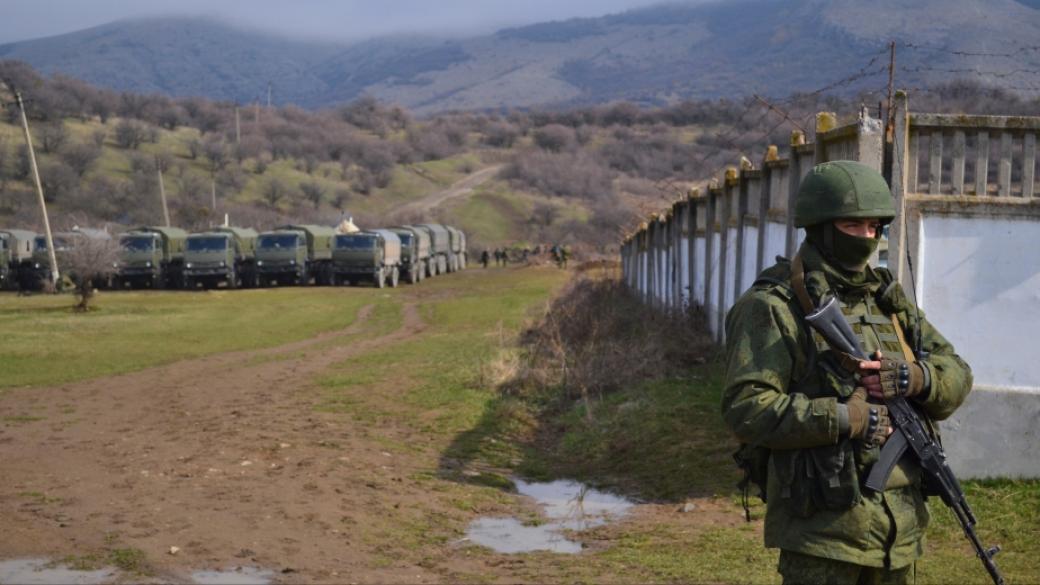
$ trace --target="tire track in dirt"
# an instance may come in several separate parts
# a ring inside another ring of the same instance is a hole
[[[0,539],[0,558],[45,554],[56,558],[121,546],[139,547],[158,570],[180,581],[192,569],[225,567],[233,563],[283,568],[287,559],[308,570],[306,580],[336,580],[336,568],[351,571],[352,578],[415,581],[415,568],[400,576],[393,569],[373,570],[370,555],[353,538],[348,527],[372,522],[387,498],[372,487],[402,480],[388,465],[389,456],[367,438],[369,430],[315,411],[315,375],[344,360],[419,335],[425,328],[415,301],[404,302],[402,326],[390,333],[337,346],[322,343],[362,332],[375,307],[363,306],[351,327],[273,348],[224,353],[115,376],[48,388],[20,389],[0,395],[0,414],[30,411],[42,419],[0,429],[0,456],[7,479],[0,479],[0,515],[7,537]],[[162,554],[172,545],[183,550],[177,557]]]

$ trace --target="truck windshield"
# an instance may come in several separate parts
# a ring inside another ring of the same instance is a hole
[[[398,233],[399,238],[402,246],[407,246],[411,244],[412,238],[411,234],[402,233]]]
[[[120,242],[125,251],[132,252],[145,252],[153,250],[155,242],[153,236],[125,236],[120,239]]]
[[[35,240],[35,250],[40,251],[47,250],[46,236],[38,236]],[[65,239],[58,237],[52,237],[56,250],[64,250],[68,248],[68,244]]]
[[[276,249],[295,248],[298,244],[298,236],[294,234],[270,234],[260,236],[258,242],[259,249]]]
[[[374,249],[376,246],[376,237],[371,235],[341,235],[336,236],[335,243],[337,249],[349,249],[353,250],[366,249]]]
[[[186,250],[195,252],[222,251],[226,249],[227,245],[227,238],[219,236],[205,236],[201,237],[188,237]]]

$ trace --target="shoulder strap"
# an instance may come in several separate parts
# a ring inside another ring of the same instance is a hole
[[[813,303],[804,283],[805,276],[804,267],[800,254],[796,254],[792,261],[791,285],[805,314],[809,315],[815,311],[815,304]]]
[[[895,313],[892,313],[890,317],[902,350],[905,360],[909,363],[914,363],[917,361],[913,351],[906,340],[904,331]]]

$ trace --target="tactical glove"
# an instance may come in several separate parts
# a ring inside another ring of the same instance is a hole
[[[881,445],[887,438],[889,432],[890,420],[887,407],[883,405],[873,404],[867,402],[868,397],[866,389],[858,386],[845,404],[848,411],[848,417],[850,437],[862,440],[870,444]]]
[[[879,360],[881,365],[877,373],[861,377],[861,382],[866,389],[870,396],[887,400],[899,396],[910,398],[921,394],[925,389],[927,375],[922,366],[916,363],[909,363],[901,359],[884,357]]]

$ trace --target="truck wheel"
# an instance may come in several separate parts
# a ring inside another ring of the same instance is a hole
[[[392,270],[390,281],[390,286],[393,288],[397,288],[399,281],[399,269],[395,266]]]

